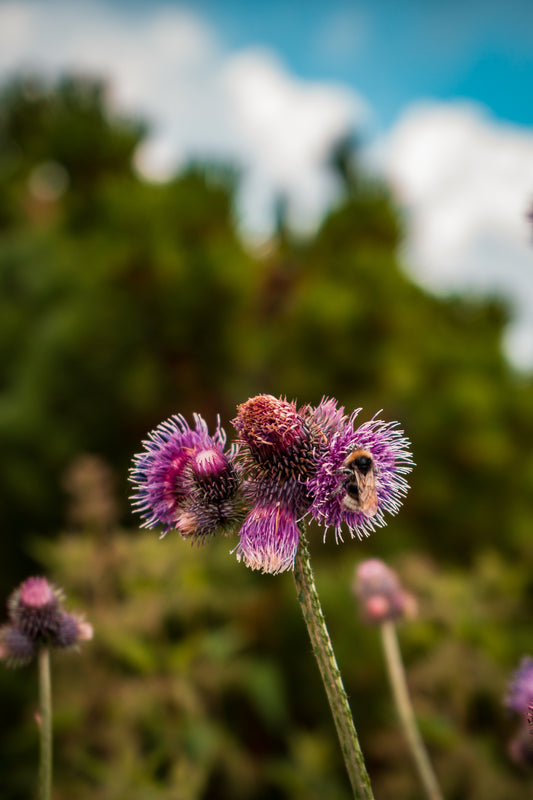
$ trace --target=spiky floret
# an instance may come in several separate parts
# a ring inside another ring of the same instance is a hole
[[[276,574],[293,568],[299,541],[299,531],[293,510],[280,502],[264,501],[258,499],[247,517],[240,531],[240,542],[237,548],[237,559],[253,570],[259,570],[264,573]]]
[[[176,529],[184,536],[203,537],[221,530],[225,532],[242,516],[238,494],[239,478],[234,462],[235,447],[225,451],[226,435],[218,420],[214,436],[209,435],[207,424],[199,414],[194,414],[194,429],[191,429],[183,416],[175,414],[152,431],[144,442],[144,451],[134,457],[134,463],[130,471],[130,479],[137,489],[132,497],[134,509],[145,519],[141,526],[150,528],[161,526],[164,534],[171,529]]]
[[[306,413],[309,425],[314,426],[325,434],[317,452],[317,470],[308,480],[307,487],[312,500],[308,515],[326,528],[324,536],[330,526],[334,528],[336,540],[342,541],[341,526],[345,523],[352,537],[361,538],[386,523],[384,512],[395,514],[399,510],[401,502],[409,487],[404,475],[411,471],[413,463],[408,440],[395,422],[385,422],[375,417],[355,428],[355,421],[361,409],[357,409],[348,418],[343,407],[338,408],[335,400],[325,399],[316,408],[308,407]],[[348,510],[343,504],[346,480],[343,468],[347,455],[358,449],[366,450],[372,455],[375,471],[375,485],[378,503],[377,513],[370,518],[361,512]]]

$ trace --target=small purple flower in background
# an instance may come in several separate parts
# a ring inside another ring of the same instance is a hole
[[[522,658],[519,666],[513,673],[509,682],[507,693],[505,697],[505,704],[507,708],[520,714],[527,714],[530,706],[533,704],[533,658],[526,656]]]
[[[200,415],[194,414],[195,428],[191,429],[182,415],[175,415],[158,426],[144,443],[145,450],[134,457],[134,464],[130,471],[130,480],[136,485],[136,493],[132,496],[134,509],[144,518],[143,527],[152,528],[159,525],[163,528],[163,535],[171,529],[177,529],[182,536],[191,536],[197,539],[219,531],[226,532],[241,516],[238,498],[239,479],[233,462],[235,449],[225,451],[226,435],[218,422],[214,436],[209,435],[207,425]]]
[[[533,769],[533,741],[529,727],[526,718],[521,723],[516,733],[510,741],[508,747],[508,752],[511,759],[514,763],[528,770]]]
[[[240,532],[240,542],[237,548],[237,558],[251,568],[274,574],[293,568],[299,541],[298,522],[309,506],[307,482],[316,469],[314,436],[304,417],[299,413],[294,403],[268,395],[257,395],[239,406],[237,417],[232,421],[240,437],[239,455],[243,473],[247,476],[244,486],[244,494],[252,506]]]
[[[306,409],[310,425],[315,425],[323,434],[322,445],[318,457],[318,465],[315,475],[308,481],[308,489],[313,501],[308,514],[326,529],[334,527],[336,539],[342,541],[341,526],[344,521],[352,538],[366,536],[377,527],[385,526],[384,511],[394,515],[399,510],[402,498],[407,492],[409,487],[404,475],[411,471],[413,463],[408,440],[398,428],[396,422],[388,423],[375,418],[355,428],[355,420],[361,409],[356,410],[347,418],[342,407],[338,408],[335,401],[324,399],[318,407]]]
[[[51,584],[43,577],[29,577],[11,595],[8,600],[8,609],[9,623],[0,629],[0,659],[5,661],[8,666],[19,666],[29,662],[36,654],[40,646],[49,646],[59,648],[75,647],[81,641],[91,639],[93,634],[92,626],[77,615],[65,612],[62,607],[64,596],[61,590]]]
[[[519,666],[513,673],[509,682],[504,700],[505,706],[522,717],[521,723],[516,734],[509,743],[509,755],[516,764],[529,769],[533,768],[533,739],[531,735],[531,718],[533,707],[533,658],[526,656],[521,661]]]
[[[357,565],[352,588],[354,594],[359,601],[362,614],[365,621],[371,624],[380,624],[386,621],[395,621],[404,617],[413,617],[416,613],[416,600],[412,595],[404,590],[397,574],[382,561],[378,559],[369,559]]]

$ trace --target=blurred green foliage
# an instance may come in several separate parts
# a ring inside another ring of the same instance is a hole
[[[316,234],[303,239],[291,232],[281,214],[276,237],[255,249],[241,239],[235,208],[236,173],[220,165],[196,165],[161,186],[140,181],[131,162],[145,126],[109,114],[102,85],[76,78],[47,87],[32,78],[6,86],[0,98],[0,508],[3,537],[0,585],[4,597],[30,570],[48,572],[86,612],[97,633],[82,655],[56,658],[56,798],[110,798],[345,800],[350,794],[334,732],[289,575],[273,578],[251,574],[228,553],[235,543],[224,539],[193,550],[176,537],[136,532],[127,507],[127,466],[147,431],[173,412],[201,412],[212,426],[219,412],[228,431],[236,404],[261,391],[286,395],[303,403],[334,395],[349,410],[363,405],[362,420],[382,407],[384,419],[399,419],[412,441],[416,463],[411,492],[399,516],[365,542],[321,543],[322,532],[312,532],[312,554],[323,604],[379,800],[408,800],[421,794],[391,707],[377,632],[361,627],[350,596],[350,582],[355,560],[377,555],[395,565],[420,598],[421,616],[400,630],[417,712],[447,798],[519,798],[532,789],[528,777],[511,764],[506,748],[517,724],[503,712],[502,698],[508,674],[531,645],[533,466],[532,379],[514,374],[501,354],[501,334],[508,315],[499,301],[430,297],[407,278],[400,264],[401,225],[386,188],[364,178],[339,150],[331,160],[345,191]],[[31,668],[3,673],[2,798],[29,797],[33,786],[35,674]]]

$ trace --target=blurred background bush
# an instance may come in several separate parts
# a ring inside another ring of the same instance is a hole
[[[142,182],[132,168],[132,155],[146,133],[143,123],[110,115],[102,83],[67,77],[52,86],[27,78],[7,84],[0,97],[0,511],[3,535],[0,583],[3,598],[27,574],[43,572],[62,586],[95,627],[95,638],[80,656],[60,656],[55,661],[56,798],[211,800],[348,798],[349,786],[290,576],[266,577],[249,572],[229,554],[235,542],[223,539],[193,549],[172,533],[160,542],[155,532],[139,532],[128,508],[127,468],[146,433],[170,414],[200,412],[213,427],[218,412],[231,438],[236,404],[261,391],[316,404],[326,394],[350,409],[362,406],[361,421],[383,408],[384,419],[398,419],[411,440],[416,464],[410,493],[400,515],[366,541],[322,542],[322,531],[311,531],[312,557],[326,615],[378,798],[417,798],[421,794],[391,707],[377,632],[361,625],[349,590],[355,562],[376,555],[397,568],[405,584],[420,598],[420,617],[400,630],[415,706],[447,798],[519,798],[532,789],[528,772],[511,762],[506,748],[518,725],[501,706],[508,675],[531,645],[533,452],[533,381],[512,371],[501,352],[501,334],[508,314],[501,302],[432,297],[406,278],[398,258],[403,226],[386,188],[363,176],[349,142],[338,142],[330,163],[343,187],[342,196],[315,233],[304,238],[290,230],[280,197],[277,230],[268,243],[254,249],[240,237],[234,199],[239,176],[231,165],[197,164],[162,185]],[[30,796],[36,776],[35,675],[32,667],[2,674],[2,797],[17,800]]]

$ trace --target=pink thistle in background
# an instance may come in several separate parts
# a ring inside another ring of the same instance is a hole
[[[77,646],[81,641],[91,639],[93,634],[92,627],[78,615],[65,612],[63,608],[64,595],[61,590],[48,582],[46,578],[38,576],[26,579],[10,596],[8,600],[9,623],[0,629],[0,659],[5,661],[8,666],[19,666],[29,662],[36,654],[40,647],[68,648]]]
[[[395,621],[405,616],[413,617],[416,613],[416,601],[414,597],[403,589],[398,574],[379,559],[368,559],[357,565],[352,588],[355,596],[359,602],[363,619],[370,624],[380,624],[386,621]]]

